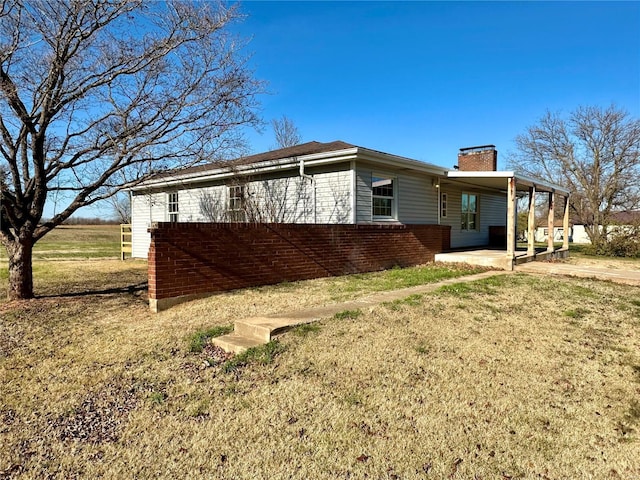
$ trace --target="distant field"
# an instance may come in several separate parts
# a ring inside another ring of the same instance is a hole
[[[36,244],[34,251],[34,260],[78,259],[97,258],[118,258],[120,254],[120,225],[79,225],[67,226],[63,225],[54,229]],[[5,250],[0,247],[0,259],[7,259]]]

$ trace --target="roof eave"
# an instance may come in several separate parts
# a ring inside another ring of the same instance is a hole
[[[358,148],[358,159],[367,161],[380,162],[396,167],[417,171],[438,176],[446,176],[447,172],[447,169],[436,165],[405,157],[390,154],[364,148]]]
[[[142,191],[156,188],[187,185],[204,183],[234,177],[240,175],[244,176],[268,173],[298,168],[301,161],[309,166],[338,163],[356,158],[358,151],[358,147],[339,150],[296,156],[244,165],[235,165],[216,168],[203,172],[202,171],[182,174],[170,175],[146,181],[132,188],[131,191]]]
[[[534,187],[540,191],[554,192],[569,196],[570,191],[564,187],[538,178],[532,177],[513,171],[469,171],[449,170],[446,176],[451,179],[464,179],[471,180],[475,178],[505,178],[503,179],[516,178],[516,183],[530,187]]]

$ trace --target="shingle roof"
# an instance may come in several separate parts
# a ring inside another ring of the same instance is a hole
[[[258,154],[236,159],[244,164],[258,163],[259,162],[299,156],[348,149],[356,146],[342,141],[336,141],[324,143],[313,141],[302,144]]]
[[[611,213],[611,221],[618,224],[622,225],[629,224],[634,224],[640,222],[640,210],[630,210],[626,211],[619,211]]]
[[[207,164],[176,170],[164,172],[156,176],[155,178],[170,176],[177,173],[182,174],[188,174],[219,169],[219,168],[253,164],[268,161],[291,158],[299,156],[315,154],[347,149],[356,147],[357,146],[339,140],[325,143],[313,141],[289,147],[256,154],[231,160]]]

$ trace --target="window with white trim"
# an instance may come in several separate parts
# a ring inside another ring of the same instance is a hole
[[[447,217],[448,205],[448,198],[447,193],[441,193],[441,218],[445,218]]]
[[[395,217],[394,190],[395,179],[387,176],[380,176],[372,175],[372,217],[375,219],[390,219]]]
[[[477,216],[478,218],[478,194],[462,193],[461,202],[461,230],[478,230]]]
[[[245,221],[246,217],[246,190],[245,185],[233,185],[228,187],[228,205],[227,209],[229,217],[231,221]]]
[[[179,197],[178,192],[169,192],[168,195],[167,209],[169,221],[172,222],[178,222],[179,216]]]

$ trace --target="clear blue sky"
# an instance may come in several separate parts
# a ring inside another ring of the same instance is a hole
[[[285,114],[296,123],[305,141],[330,141],[338,139],[366,147],[447,166],[454,165],[459,147],[494,143],[499,151],[499,168],[504,169],[506,153],[514,148],[513,138],[549,110],[567,112],[580,105],[617,105],[640,117],[640,2],[283,2],[243,1],[242,9],[248,16],[238,30],[252,39],[248,47],[257,77],[268,81],[271,94],[262,99],[264,119],[268,121]],[[270,127],[262,134],[248,133],[253,153],[267,150],[275,144]]]
[[[247,18],[233,29],[251,40],[246,49],[257,78],[267,81],[270,94],[262,97],[262,115],[266,122],[285,115],[296,123],[305,141],[343,140],[357,145],[450,167],[456,163],[458,148],[495,143],[499,152],[498,168],[506,169],[506,154],[514,149],[513,138],[538,120],[547,110],[568,112],[581,105],[609,106],[612,102],[640,118],[640,2],[306,2],[245,1],[240,5]],[[269,150],[276,144],[270,126],[261,134],[250,130],[246,133],[252,153]],[[87,217],[105,207],[101,205],[77,213]]]

